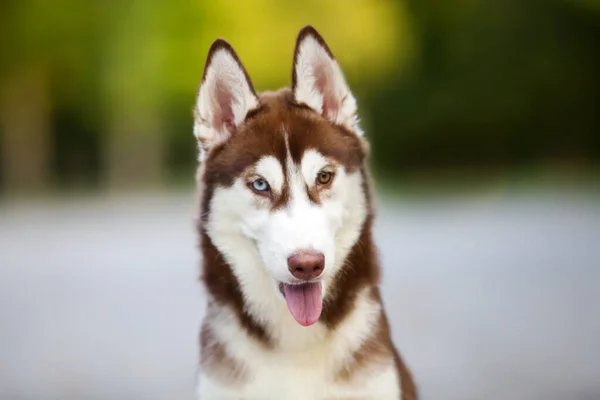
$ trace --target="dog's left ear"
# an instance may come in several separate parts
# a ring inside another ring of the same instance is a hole
[[[362,136],[362,130],[358,127],[357,106],[356,101],[350,90],[339,65],[321,35],[311,26],[306,26],[300,32],[297,38],[294,55],[294,60],[292,80],[292,90],[296,101],[307,105],[334,123],[342,125]]]

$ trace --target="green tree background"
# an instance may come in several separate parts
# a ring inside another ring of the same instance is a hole
[[[192,184],[196,152],[192,131],[192,107],[208,46],[217,37],[227,38],[238,51],[258,90],[271,89],[290,83],[293,42],[300,27],[310,23],[320,30],[335,52],[358,98],[364,124],[374,148],[373,162],[378,175],[395,178],[418,171],[487,170],[541,165],[566,166],[586,172],[600,159],[600,2],[593,0],[529,0],[433,2],[417,0],[395,1],[310,1],[300,4],[270,0],[227,2],[126,0],[101,2],[81,1],[4,0],[0,5],[0,191],[5,194],[84,187],[123,188],[167,185],[178,181]]]

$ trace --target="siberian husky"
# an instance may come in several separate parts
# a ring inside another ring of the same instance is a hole
[[[195,109],[194,133],[199,143],[200,165],[197,176],[200,193],[200,211],[198,226],[202,256],[202,279],[209,297],[200,335],[201,359],[199,371],[198,395],[201,400],[225,399],[296,400],[347,399],[416,399],[416,390],[410,374],[393,345],[379,290],[380,267],[372,235],[373,210],[365,161],[369,149],[358,123],[356,101],[349,89],[339,65],[323,39],[312,26],[300,30],[295,46],[291,87],[272,92],[256,93],[247,73],[231,45],[221,39],[215,40],[209,51]]]

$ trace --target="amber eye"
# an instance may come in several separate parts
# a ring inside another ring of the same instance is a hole
[[[332,173],[327,171],[320,171],[317,176],[317,183],[321,185],[326,185],[331,182],[332,177]]]

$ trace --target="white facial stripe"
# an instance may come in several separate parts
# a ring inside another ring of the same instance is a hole
[[[281,164],[275,157],[271,156],[262,157],[256,165],[256,173],[266,179],[271,187],[271,189],[277,193],[281,193],[283,185],[284,180],[284,176]]]
[[[282,126],[286,149],[286,175],[291,189],[292,195],[292,200],[294,196],[294,186],[293,182],[296,174],[296,169],[292,161],[291,151],[290,150],[288,133],[285,127],[286,126]]]
[[[302,174],[306,183],[307,183],[310,188],[314,185],[316,176],[321,169],[328,165],[327,159],[317,151],[313,149],[310,149],[305,152],[302,158],[301,164],[301,168]]]
[[[287,163],[287,177],[290,189],[290,203],[289,208],[292,209],[297,206],[301,204],[306,202],[308,204],[309,200],[305,188],[305,183],[303,178],[301,172],[296,165],[294,165],[291,159],[291,156],[288,155],[286,165]]]
[[[296,251],[310,249],[323,253],[325,257],[325,276],[330,273],[335,257],[334,243],[335,233],[330,229],[327,216],[322,207],[311,203],[306,190],[307,182],[301,167],[293,163],[289,146],[287,133],[284,126],[283,131],[287,152],[285,172],[290,194],[289,201],[285,209],[276,211],[269,216],[269,224],[263,229],[264,240],[258,239],[258,247],[267,264],[271,264],[273,276],[280,281],[286,282],[293,278],[287,269],[287,258]],[[309,158],[316,161],[306,163],[313,169],[320,165],[324,165],[325,159],[315,150]],[[310,177],[310,182],[314,182],[314,177]]]
[[[290,212],[295,213],[294,209],[306,205],[310,204],[305,188],[305,183],[302,172],[293,162],[289,145],[288,134],[284,126],[283,133],[285,138],[286,152],[286,174],[290,190],[290,202],[288,208]]]

